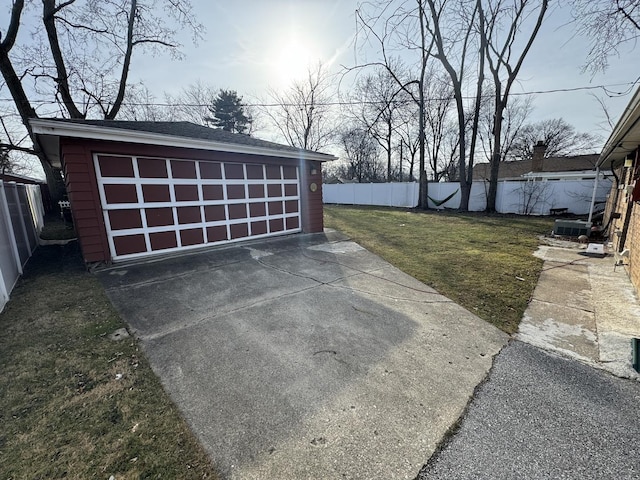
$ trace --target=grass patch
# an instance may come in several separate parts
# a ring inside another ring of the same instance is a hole
[[[0,478],[58,478],[77,479],[114,477],[118,479],[184,478],[199,479],[216,478],[207,457],[152,371],[146,358],[133,338],[113,342],[107,335],[124,326],[95,278],[85,271],[77,246],[70,244],[65,246],[48,246],[37,249],[0,318],[0,422]]]
[[[76,238],[76,233],[73,224],[69,222],[65,223],[59,214],[50,213],[46,215],[44,221],[45,221],[43,229],[39,237],[44,240],[66,240]]]
[[[537,236],[551,231],[554,222],[548,218],[440,212],[425,212],[376,207],[325,206],[325,225],[343,232],[372,252],[508,333],[515,332],[537,282],[543,262],[532,255],[538,245]]]

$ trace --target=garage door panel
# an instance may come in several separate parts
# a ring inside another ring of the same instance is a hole
[[[198,185],[191,185],[180,184],[174,185],[175,197],[176,202],[191,202],[200,200],[199,195]]]
[[[212,162],[199,162],[199,166],[200,176],[201,179],[222,179],[221,163]]]
[[[147,248],[144,234],[139,234],[135,235],[129,235],[117,236],[112,239],[115,246],[116,255],[120,256],[146,252]]]
[[[138,198],[135,185],[119,184],[108,184],[104,186],[104,190],[107,204],[138,203]]]
[[[172,231],[164,231],[160,232],[154,232],[149,234],[150,242],[152,250],[156,251],[161,250],[177,248],[178,244],[176,234],[176,232]]]
[[[167,167],[167,163],[165,159],[139,158],[137,160],[138,169],[140,178],[168,178]]]
[[[133,158],[129,157],[103,156],[99,156],[100,169],[104,177],[117,177],[134,178]]]
[[[201,247],[207,244],[231,242],[251,237],[263,237],[285,233],[295,233],[300,231],[298,167],[288,166],[198,161],[128,156],[96,155],[94,159],[110,249],[114,260]]]
[[[112,210],[108,212],[108,218],[112,230],[122,230],[138,228],[143,228],[142,220],[140,210],[136,209],[124,209],[122,210]]]
[[[244,168],[242,164],[230,164],[224,164],[225,178],[228,180],[233,179],[244,179]]]
[[[195,162],[191,161],[171,160],[170,163],[171,167],[172,177],[176,179],[197,179],[196,170],[196,166]]]
[[[142,201],[145,203],[154,203],[165,202],[163,203],[171,202],[171,197],[170,190],[168,185],[156,184],[142,184]]]

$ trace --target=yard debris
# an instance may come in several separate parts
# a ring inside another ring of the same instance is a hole
[[[115,375],[115,379],[118,380],[122,379],[123,375],[122,373],[118,373]]]
[[[130,337],[130,335],[126,328],[119,328],[109,335],[109,339],[113,341],[117,341]]]
[[[521,277],[517,276],[515,278],[520,281],[525,281],[525,279]]]

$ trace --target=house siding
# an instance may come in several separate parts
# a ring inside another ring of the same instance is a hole
[[[619,179],[619,187],[614,181],[605,211],[605,218],[611,218],[611,214],[620,213],[620,218],[611,220],[608,233],[613,245],[614,250],[619,252],[629,248],[630,255],[628,265],[624,266],[636,290],[640,292],[640,207],[639,202],[633,202],[631,193],[627,192],[627,186],[633,185],[638,180],[634,178],[637,174],[638,170],[640,150],[636,150],[633,165],[625,168],[622,164],[615,167],[615,172]]]
[[[256,164],[294,166],[299,167],[301,227],[304,233],[322,232],[323,228],[322,186],[321,163],[282,158],[170,147],[67,138],[60,138],[60,147],[68,195],[81,248],[86,262],[111,262],[111,257],[106,228],[103,215],[93,159],[95,153],[157,158],[163,158],[232,163],[251,163]],[[311,192],[309,186],[315,182],[318,188],[315,192]],[[315,175],[310,174],[312,163],[317,171]]]

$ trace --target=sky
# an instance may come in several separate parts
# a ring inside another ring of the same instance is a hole
[[[192,0],[198,18],[206,28],[204,39],[195,47],[187,36],[183,38],[185,58],[177,65],[168,66],[169,58],[136,58],[133,75],[143,81],[156,94],[165,91],[176,94],[181,87],[200,80],[219,88],[233,89],[250,98],[263,97],[268,88],[283,88],[294,75],[304,73],[307,63],[315,64],[319,60],[338,71],[341,66],[353,66],[356,61],[353,43],[355,28],[355,11],[358,6],[357,0],[236,0],[232,2]],[[570,25],[568,11],[556,6],[552,8],[522,68],[514,93],[557,90],[610,85],[606,92],[602,89],[540,93],[535,96],[531,121],[562,117],[579,130],[603,135],[603,143],[610,133],[608,125],[603,128],[604,112],[592,95],[596,94],[604,98],[614,121],[619,117],[635,89],[629,84],[636,81],[640,72],[628,66],[637,64],[638,52],[623,48],[620,58],[612,58],[609,70],[604,74],[580,73],[589,49],[586,40],[575,35],[575,29]],[[375,49],[365,52],[369,58],[376,58]],[[176,67],[180,73],[179,80],[175,78]]]
[[[356,52],[354,46],[358,0],[192,0],[195,16],[206,27],[203,37],[195,46],[188,31],[178,33],[184,56],[183,60],[174,60],[168,55],[153,56],[134,53],[130,82],[142,82],[161,103],[166,93],[177,95],[181,89],[199,81],[214,87],[236,90],[248,104],[266,98],[268,90],[285,88],[293,79],[304,74],[308,65],[321,61],[335,72],[354,65],[365,56],[370,60],[379,58],[375,47]],[[601,135],[603,145],[610,133],[602,108],[592,95],[597,94],[604,99],[614,122],[618,119],[636,88],[630,84],[637,81],[640,74],[633,66],[637,64],[638,52],[633,52],[631,46],[621,50],[621,56],[610,58],[610,67],[606,73],[595,75],[580,72],[588,51],[587,40],[576,35],[567,10],[557,6],[566,2],[552,0],[552,7],[525,62],[512,92],[548,92],[535,94],[530,122],[561,117],[581,131]],[[273,133],[258,131],[256,135],[273,140]],[[607,89],[562,91],[607,85]],[[23,28],[20,35],[28,35],[28,30]],[[0,0],[8,8],[7,0]]]

